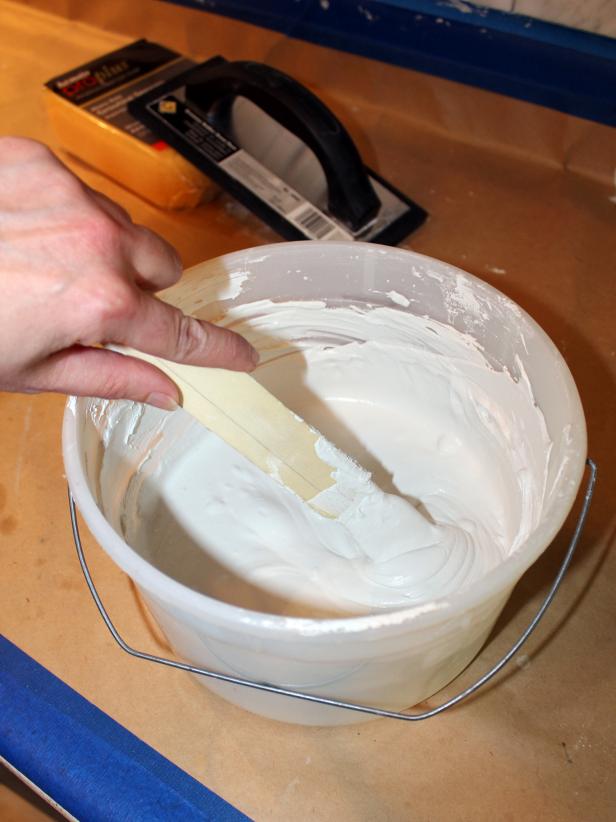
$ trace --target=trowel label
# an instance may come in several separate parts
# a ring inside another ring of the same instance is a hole
[[[80,66],[47,82],[46,86],[60,96],[77,105],[82,105],[88,101],[147,74],[179,58],[179,54],[155,43],[142,39]]]
[[[213,163],[224,173],[238,182],[247,190],[297,228],[309,240],[352,240],[353,236],[340,226],[252,156],[219,131],[177,94],[167,94],[148,103],[146,109],[150,115],[160,121],[187,145],[209,163]],[[208,174],[207,166],[190,157],[191,161]]]
[[[147,76],[123,86],[119,89],[100,98],[86,104],[83,107],[102,120],[110,123],[116,127],[150,145],[160,142],[158,137],[152,133],[149,129],[130,114],[127,107],[130,101],[165,82],[195,64],[186,58],[180,58],[169,65],[155,71],[150,72]]]
[[[194,61],[182,57],[177,53],[155,43],[139,40],[47,81],[46,86],[56,94],[71,103],[86,110],[99,119],[158,149],[166,148],[165,144],[142,123],[129,113],[128,108],[130,101],[164,84],[177,75],[184,72],[194,65]]]
[[[235,178],[302,231],[306,235],[311,239],[320,240],[344,240],[353,239],[352,235],[344,231],[333,221],[282,180],[271,172],[244,150],[240,149],[235,153],[218,164],[231,176]]]

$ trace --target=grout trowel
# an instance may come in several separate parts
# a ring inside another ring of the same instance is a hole
[[[267,65],[248,61],[231,62],[217,56],[182,73],[129,103],[129,112],[286,239],[371,241],[395,245],[424,222],[427,212],[364,165],[355,144],[339,120],[312,92],[287,75]]]

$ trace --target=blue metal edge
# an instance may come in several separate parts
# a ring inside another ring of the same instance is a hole
[[[92,822],[129,819],[133,822],[154,822],[172,820],[209,820],[213,822],[238,822],[249,818],[190,776],[96,707],[0,634],[0,756],[74,817]]]
[[[609,125],[616,125],[616,40],[518,15],[475,6],[462,0],[315,0],[263,0],[257,3],[240,0],[166,0],[173,3],[238,19],[281,32],[285,35],[445,78],[548,107],[573,115]]]

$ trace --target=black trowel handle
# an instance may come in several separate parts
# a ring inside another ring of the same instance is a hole
[[[355,144],[341,123],[319,99],[295,80],[270,66],[254,62],[214,60],[192,71],[186,85],[186,97],[206,112],[216,104],[237,96],[244,96],[295,135],[312,150],[321,164],[328,186],[328,207],[331,214],[356,231],[372,219],[380,209],[380,203],[373,189]]]

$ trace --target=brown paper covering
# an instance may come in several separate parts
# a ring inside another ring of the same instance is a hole
[[[589,452],[599,463],[599,484],[587,529],[567,579],[544,623],[513,664],[477,697],[442,717],[413,725],[385,720],[335,729],[283,725],[252,716],[208,693],[188,676],[129,658],[116,647],[91,603],[72,548],[60,448],[61,397],[0,394],[2,460],[0,464],[0,630],[63,680],[187,771],[258,820],[316,819],[321,820],[612,820],[616,811],[614,772],[616,723],[616,574],[614,484],[616,397],[616,205],[613,201],[616,139],[609,128],[475,89],[300,42],[221,17],[150,0],[140,2],[61,0],[21,4],[0,1],[1,40],[0,117],[2,132],[29,135],[56,145],[42,110],[40,88],[48,77],[137,37],[146,36],[200,59],[214,54],[267,61],[309,83],[331,105],[354,134],[369,164],[428,209],[431,220],[403,245],[460,266],[494,284],[528,310],[547,331],[569,363],[581,394],[589,427]],[[121,202],[135,218],[176,244],[186,265],[232,250],[279,239],[225,196],[192,212],[171,214],[155,209],[96,172],[63,157],[87,182]],[[489,645],[455,685],[428,701],[433,706],[487,668],[516,638],[543,596],[573,528],[570,521],[551,547],[523,578],[498,622]],[[153,653],[167,652],[144,613],[130,581],[86,535],[91,567],[110,612],[129,642]]]

